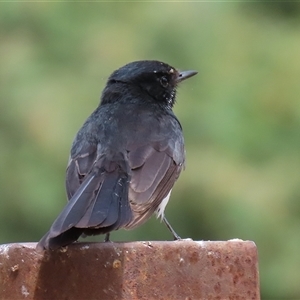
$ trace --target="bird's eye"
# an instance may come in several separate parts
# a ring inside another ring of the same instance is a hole
[[[168,81],[167,77],[164,76],[160,78],[160,83],[165,89],[168,85]]]

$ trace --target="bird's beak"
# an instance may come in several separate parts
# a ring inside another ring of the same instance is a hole
[[[193,76],[197,74],[199,72],[192,70],[188,70],[190,71],[179,71],[179,74],[176,81],[178,82],[176,83],[178,83]]]

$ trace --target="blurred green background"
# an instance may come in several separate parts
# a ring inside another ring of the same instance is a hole
[[[187,152],[187,165],[175,187],[165,214],[179,235],[197,240],[224,240],[235,238],[254,241],[258,246],[262,299],[300,299],[300,200],[300,4],[295,2],[279,3],[140,3],[0,3],[0,165],[1,169],[0,192],[0,243],[36,241],[47,231],[65,203],[64,176],[70,148],[74,136],[84,121],[98,104],[100,94],[111,72],[130,61],[144,59],[159,59],[181,69],[196,69],[200,74],[180,86],[175,112],[183,125]],[[134,231],[120,231],[112,234],[112,240],[171,240],[171,235],[163,224],[154,219]]]

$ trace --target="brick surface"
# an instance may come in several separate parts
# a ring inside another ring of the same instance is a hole
[[[69,300],[98,299],[104,300],[117,299],[182,299],[186,300],[199,299],[260,299],[259,292],[259,279],[257,249],[254,243],[250,241],[235,240],[220,242],[183,240],[168,242],[90,243],[76,243],[56,251],[35,252],[36,243],[12,244],[0,245],[0,300],[24,299],[28,300],[59,299]]]

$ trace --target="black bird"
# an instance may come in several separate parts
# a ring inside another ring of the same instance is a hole
[[[69,201],[46,234],[38,243],[37,249],[56,249],[74,242],[82,235],[105,234],[108,241],[110,232],[122,228],[131,229],[144,223],[155,211],[157,216],[162,218],[176,239],[180,238],[171,227],[164,215],[164,210],[169,198],[173,186],[184,166],[185,158],[184,142],[181,125],[172,110],[175,100],[178,83],[196,74],[196,71],[187,71],[181,72],[161,61],[133,61],[112,73],[102,94],[100,104],[87,120],[77,134],[73,143],[66,173],[66,188]]]

